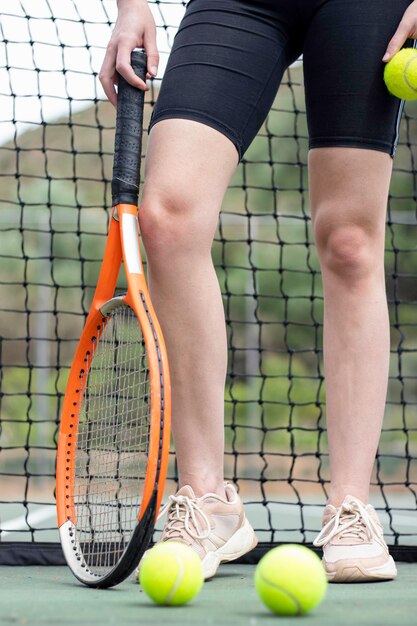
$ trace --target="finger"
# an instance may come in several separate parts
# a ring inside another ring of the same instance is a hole
[[[154,77],[157,75],[159,62],[159,55],[158,50],[156,44],[156,31],[154,30],[150,31],[148,28],[144,35],[144,46],[146,51],[147,57],[147,66],[148,74]]]
[[[386,52],[381,60],[386,61],[391,59],[402,47],[407,39],[410,35],[413,29],[412,25],[407,19],[403,19],[400,24],[396,32],[388,44]]]
[[[149,89],[145,82],[136,75],[131,65],[130,56],[133,48],[129,46],[123,45],[125,46],[119,46],[116,59],[116,70],[127,82],[133,86],[145,91],[149,90]]]
[[[117,77],[115,73],[115,59],[116,53],[110,45],[108,48],[99,74],[99,78],[106,96],[113,105],[117,106],[117,95],[115,89],[115,81],[117,84]]]
[[[117,107],[117,93],[115,89],[115,84],[117,84],[117,80],[116,77],[112,78],[104,78],[100,80],[106,96],[113,106]]]

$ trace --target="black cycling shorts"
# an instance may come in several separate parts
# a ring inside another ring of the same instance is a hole
[[[272,105],[286,68],[303,54],[306,108],[310,148],[332,146],[367,148],[389,153],[393,157],[397,148],[399,124],[404,103],[388,93],[383,80],[383,54],[411,0],[190,0],[176,35],[148,130],[159,120],[170,118],[184,118],[199,121],[225,134],[236,145],[240,160],[263,123]],[[416,42],[409,40],[406,45],[413,46]]]

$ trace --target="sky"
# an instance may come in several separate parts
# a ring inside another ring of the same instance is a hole
[[[100,82],[92,73],[99,72],[113,24],[117,16],[117,0],[3,0],[0,12],[0,145],[12,138],[15,132],[20,133],[44,121],[49,121],[69,114],[69,98],[71,98],[71,111],[75,112],[89,105],[94,97],[105,98]],[[158,4],[149,3],[157,25],[157,44],[160,54],[159,81],[163,75],[173,39],[185,8],[181,0],[164,0]]]
[[[16,131],[20,133],[37,124],[69,114],[68,98],[72,98],[72,110],[77,111],[90,104],[91,98],[105,98],[99,80],[91,73],[99,71],[111,30],[110,22],[114,23],[117,16],[116,0],[7,0],[3,0],[0,17],[0,145],[11,138]],[[150,3],[158,29],[157,43],[161,58],[159,77],[163,75],[171,43],[185,7],[177,0],[165,0],[160,9]],[[169,25],[168,29],[161,28],[164,22]]]

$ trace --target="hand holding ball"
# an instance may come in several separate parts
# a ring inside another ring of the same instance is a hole
[[[157,605],[184,605],[199,593],[204,582],[201,561],[197,554],[190,547],[178,542],[169,541],[160,543],[145,553],[140,565],[139,582],[146,593]]]
[[[270,550],[260,561],[255,572],[255,587],[261,599],[270,610],[280,615],[296,616],[308,612],[320,603],[324,598],[327,587],[327,577],[320,559],[313,551],[301,545],[287,544]]]
[[[392,58],[385,66],[384,75],[384,79],[387,87],[390,93],[398,98],[406,100],[413,100],[417,99],[417,49],[411,48],[403,48],[396,54]]]

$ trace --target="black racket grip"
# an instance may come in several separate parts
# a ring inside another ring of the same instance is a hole
[[[118,94],[116,124],[112,184],[112,206],[122,203],[137,205],[138,201],[140,170],[141,157],[144,99],[144,91],[130,85],[120,74],[118,80]],[[146,71],[146,54],[144,50],[134,50],[131,54],[131,64],[135,74],[145,81]]]

